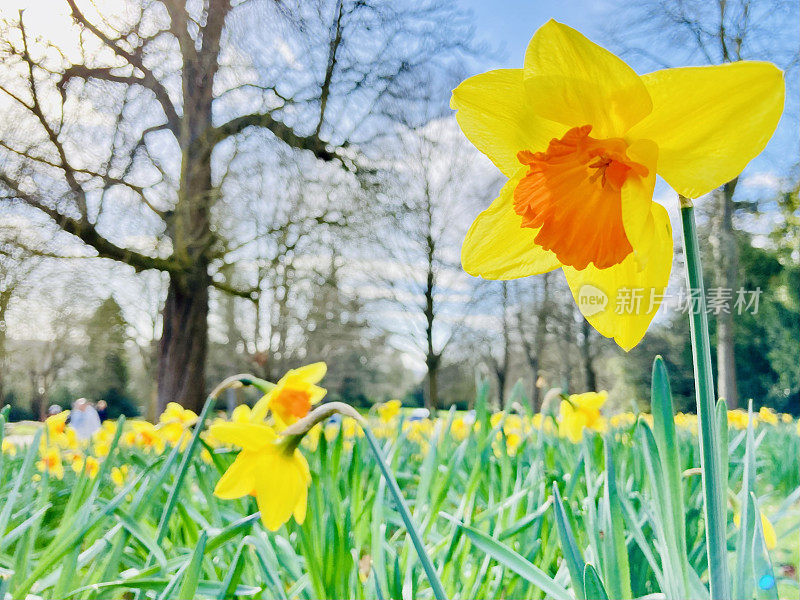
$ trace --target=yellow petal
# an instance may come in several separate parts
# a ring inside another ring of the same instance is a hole
[[[588,392],[580,394],[571,395],[569,399],[581,409],[598,411],[604,404],[607,400],[608,394],[605,390],[598,392]]]
[[[593,126],[592,135],[596,137],[618,137],[650,113],[652,105],[648,92],[638,75],[623,61],[612,53],[597,45],[572,28],[551,20],[535,33],[526,51],[524,67],[525,85],[531,107],[539,116],[573,127],[589,124]]]
[[[318,383],[325,375],[327,370],[327,366],[325,362],[317,362],[296,369],[290,370],[283,379],[286,381],[301,381],[312,384]]]
[[[621,204],[623,225],[628,239],[640,260],[640,266],[644,265],[641,249],[650,245],[655,225],[651,210],[653,193],[655,185],[658,153],[658,146],[650,140],[640,139],[632,143],[627,150],[627,154],[630,159],[648,168],[648,175],[644,177],[629,177],[621,189]]]
[[[668,281],[672,263],[673,249],[672,233],[667,210],[654,202],[651,209],[655,223],[652,243],[645,268],[640,270],[639,260],[633,253],[618,265],[602,270],[590,265],[582,271],[564,265],[563,269],[573,296],[584,316],[595,329],[604,336],[612,338],[626,351],[635,346],[643,337],[661,302],[661,298]],[[606,295],[607,302],[598,312],[599,304],[587,301],[588,296]]]
[[[766,547],[769,551],[773,549],[777,546],[777,536],[774,527],[764,513],[762,511],[760,515],[763,534]]]
[[[296,505],[294,509],[293,514],[295,521],[299,524],[303,523],[305,519],[307,510],[307,504],[308,488],[305,486],[303,486],[299,497]]]
[[[225,422],[213,424],[209,429],[210,435],[225,444],[235,445],[247,450],[257,450],[262,448],[275,439],[275,433],[271,428],[262,424],[250,423],[240,423]]]
[[[239,498],[251,493],[254,489],[255,483],[255,469],[258,463],[254,453],[243,450],[237,457],[220,479],[217,484],[214,490],[214,494],[220,498],[225,499],[234,499]]]
[[[533,151],[544,150],[552,137],[560,137],[566,130],[565,126],[539,117],[531,109],[526,100],[522,69],[506,69],[492,71],[471,77],[460,84],[453,92],[450,105],[452,109],[457,110],[456,119],[465,136],[482,152],[509,178],[521,167],[517,157],[518,152],[525,149]]]
[[[678,193],[694,199],[737,177],[748,163],[763,150],[775,130],[783,109],[785,85],[781,71],[771,64],[762,62],[739,62],[720,66],[694,67],[661,70],[641,77],[652,98],[654,106],[652,113],[629,132],[629,138],[647,138],[655,141],[659,148],[658,172]]]
[[[271,399],[279,393],[280,393],[283,384],[280,382],[275,387],[257,401],[250,412],[250,420],[255,423],[260,423],[264,421],[269,410]]]
[[[262,521],[269,530],[275,531],[281,527],[293,514],[306,489],[306,483],[301,469],[292,456],[287,456],[282,451],[271,452],[262,459],[259,470],[262,475],[257,478],[255,491]]]
[[[251,410],[249,406],[245,404],[240,404],[234,408],[231,414],[231,421],[245,423],[250,422],[251,418]]]
[[[524,167],[513,178],[508,181],[490,207],[481,213],[472,224],[463,243],[461,253],[462,266],[467,273],[489,279],[513,279],[548,272],[560,266],[555,254],[538,246],[534,240],[538,230],[519,226],[523,218],[514,212],[513,205],[514,189],[526,172]]]
[[[314,405],[320,402],[325,396],[327,392],[326,389],[316,385],[311,385],[308,390],[310,395],[309,400],[310,404]]]

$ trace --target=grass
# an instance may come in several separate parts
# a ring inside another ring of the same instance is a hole
[[[3,454],[0,477],[0,591],[18,599],[29,594],[45,598],[96,600],[110,598],[434,598],[434,594],[398,506],[374,460],[367,438],[349,424],[328,426],[304,444],[312,472],[307,518],[301,526],[291,521],[274,535],[262,528],[254,498],[222,501],[211,493],[218,478],[235,456],[235,450],[210,447],[202,437],[169,446],[160,455],[114,438],[96,476],[68,469],[61,480],[38,470],[38,440]],[[709,597],[698,443],[692,427],[675,426],[664,375],[656,369],[652,416],[599,433],[589,430],[577,445],[560,436],[549,418],[537,430],[529,419],[490,418],[487,384],[478,385],[477,424],[464,432],[462,415],[442,412],[435,421],[408,422],[401,416],[385,425],[372,416],[383,453],[408,504],[409,514],[448,598],[635,598],[661,592],[668,598]],[[795,421],[740,430],[731,426],[727,441],[726,552],[738,597],[796,597],[800,524],[800,439]],[[766,552],[758,512],[765,512],[777,531],[778,546]],[[112,467],[128,465],[128,476],[119,486],[111,480]],[[771,573],[778,585],[759,590]],[[741,514],[741,530],[734,525],[734,512]]]

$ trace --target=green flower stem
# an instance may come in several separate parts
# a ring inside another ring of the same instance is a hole
[[[436,600],[447,600],[443,586],[429,557],[428,556],[396,480],[384,458],[378,443],[368,426],[361,420],[363,430],[389,489],[395,500],[398,509],[406,527],[407,531],[432,588]]]
[[[722,482],[719,448],[719,433],[717,429],[714,402],[714,384],[711,365],[711,358],[704,288],[693,206],[691,200],[681,196],[680,205],[690,308],[690,321],[696,393],[704,500],[706,539],[710,586],[710,599],[715,600],[731,600],[730,578],[728,570],[726,541],[727,515],[724,504],[726,495]]]

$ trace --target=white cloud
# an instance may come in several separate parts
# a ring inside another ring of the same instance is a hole
[[[748,188],[759,188],[777,192],[780,186],[780,180],[777,175],[771,172],[757,172],[746,176],[742,181],[742,186]]]

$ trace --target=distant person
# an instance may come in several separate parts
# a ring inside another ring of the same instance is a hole
[[[93,405],[85,398],[80,398],[74,402],[72,410],[70,414],[70,425],[75,431],[79,439],[89,439],[101,426],[101,422],[97,411]]]
[[[108,409],[106,401],[100,399],[95,406],[101,423],[108,419]]]

